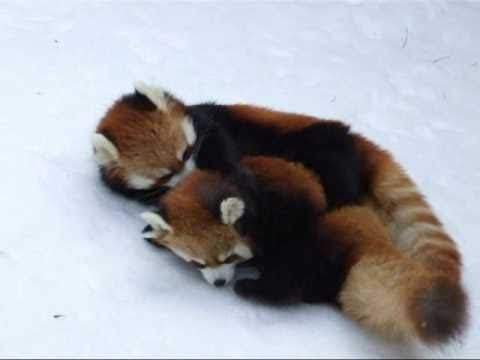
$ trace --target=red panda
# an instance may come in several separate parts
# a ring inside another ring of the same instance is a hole
[[[339,122],[318,119],[310,116],[281,112],[249,105],[226,105],[204,104],[188,106],[172,95],[160,89],[138,83],[134,94],[124,96],[116,102],[101,120],[93,137],[94,150],[105,183],[116,191],[137,199],[155,202],[159,194],[175,184],[195,168],[225,170],[235,165],[243,155],[260,155],[277,156],[302,163],[322,178],[330,206],[354,203],[359,200],[369,203],[389,229],[390,236],[395,245],[405,254],[428,267],[456,281],[461,280],[461,257],[454,243],[412,180],[390,154],[361,135],[349,132],[347,127]],[[323,148],[331,146],[333,142],[337,150],[323,153]],[[351,160],[347,169],[343,167],[347,158]]]
[[[254,115],[250,121],[248,112],[244,117],[244,107],[207,104],[186,106],[171,95],[159,89],[137,84],[135,93],[125,96],[118,100],[101,121],[93,138],[94,149],[105,183],[116,191],[135,198],[145,199],[147,194],[154,194],[153,201],[158,194],[157,189],[173,186],[193,168],[227,171],[236,165],[243,155],[259,155],[276,156],[294,161],[299,161],[322,177],[331,208],[353,202],[359,198],[361,191],[358,181],[360,170],[354,146],[354,138],[345,124],[337,121],[318,121],[314,118],[298,115],[300,120],[287,121],[277,116],[279,121],[270,123],[263,118],[264,109],[257,120]],[[341,167],[345,160],[349,160],[349,167]]]
[[[233,278],[235,264],[255,257],[260,274],[259,279],[242,279],[235,282],[234,291],[242,296],[277,303],[300,301],[333,303],[338,305],[345,314],[380,335],[395,339],[418,339],[428,344],[442,343],[460,333],[466,320],[466,297],[459,282],[447,274],[437,271],[405,255],[391,242],[387,230],[375,213],[366,205],[347,205],[327,212],[327,201],[321,180],[301,164],[289,162],[282,159],[258,156],[243,158],[239,167],[229,173],[195,170],[160,200],[158,213],[148,212],[142,215],[149,225],[144,235],[155,243],[167,247],[182,258],[198,267],[207,281],[216,286],[223,286]]]
[[[196,140],[196,134],[193,128],[192,120],[186,112],[186,107],[171,95],[160,90],[147,87],[141,83],[136,85],[136,92],[122,97],[107,113],[98,126],[92,140],[96,160],[100,167],[102,178],[113,190],[129,197],[134,197],[139,200],[151,198],[155,199],[164,184],[175,182],[182,172],[189,170],[193,165],[188,161],[192,146]]]

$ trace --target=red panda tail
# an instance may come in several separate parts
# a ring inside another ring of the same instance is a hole
[[[454,241],[449,236],[429,205],[414,183],[389,153],[381,149],[361,136],[357,136],[357,147],[365,164],[364,173],[368,188],[369,200],[376,213],[382,217],[389,230],[390,236],[393,242],[402,252],[431,270],[432,274],[441,274],[457,282],[461,282],[461,256]]]
[[[420,267],[416,267],[408,259],[386,260],[372,258],[363,259],[353,267],[347,279],[339,298],[344,312],[364,326],[387,338],[396,339],[418,339],[429,345],[443,344],[457,337],[462,331],[466,323],[466,297],[462,287],[447,278],[433,278],[425,274]]]
[[[459,336],[466,325],[467,319],[467,297],[462,287],[445,277],[435,279],[426,287],[417,291],[417,292],[412,298],[413,303],[411,305],[412,317],[416,326],[416,330],[419,336],[425,343],[434,345],[444,343]]]
[[[348,274],[337,299],[347,315],[367,328],[384,337],[394,339],[417,339],[432,345],[444,343],[460,334],[466,324],[467,314],[467,298],[459,282],[449,276],[437,274],[423,264],[412,259],[400,251],[391,241],[385,227],[373,211],[366,207],[345,207],[327,214],[324,221],[329,232],[350,249],[351,257]]]

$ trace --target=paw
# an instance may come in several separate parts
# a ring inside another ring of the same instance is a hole
[[[245,203],[240,199],[235,197],[231,197],[222,201],[220,205],[220,211],[222,220],[224,224],[233,225],[244,213],[245,207]]]

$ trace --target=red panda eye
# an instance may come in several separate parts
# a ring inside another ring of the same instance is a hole
[[[182,161],[184,161],[184,162],[188,160],[191,156],[193,152],[193,146],[188,146],[186,150],[184,152],[182,157]]]
[[[199,263],[195,261],[191,261],[191,262],[196,268],[201,269],[205,268],[206,266],[206,265]]]
[[[224,262],[224,263],[229,264],[230,264],[240,259],[240,257],[238,255],[234,254],[230,255]]]

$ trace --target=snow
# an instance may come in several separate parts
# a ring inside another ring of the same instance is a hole
[[[480,272],[478,230],[480,187],[479,145],[480,127],[480,2],[342,2],[256,3],[49,1],[3,1],[0,10],[0,78],[2,102],[0,109],[1,218],[0,249],[0,282],[3,294],[0,303],[0,356],[37,357],[389,357],[474,357],[480,354],[479,281]],[[106,109],[120,94],[131,91],[134,80],[155,81],[190,103],[211,100],[227,103],[241,101],[343,120],[393,152],[419,185],[464,253],[465,281],[471,300],[471,324],[462,341],[437,350],[387,343],[371,335],[328,306],[304,305],[276,308],[245,302],[228,289],[216,289],[205,283],[200,274],[167,252],[154,249],[141,239],[142,220],[137,215],[146,209],[112,194],[100,184],[90,145],[91,132]]]

